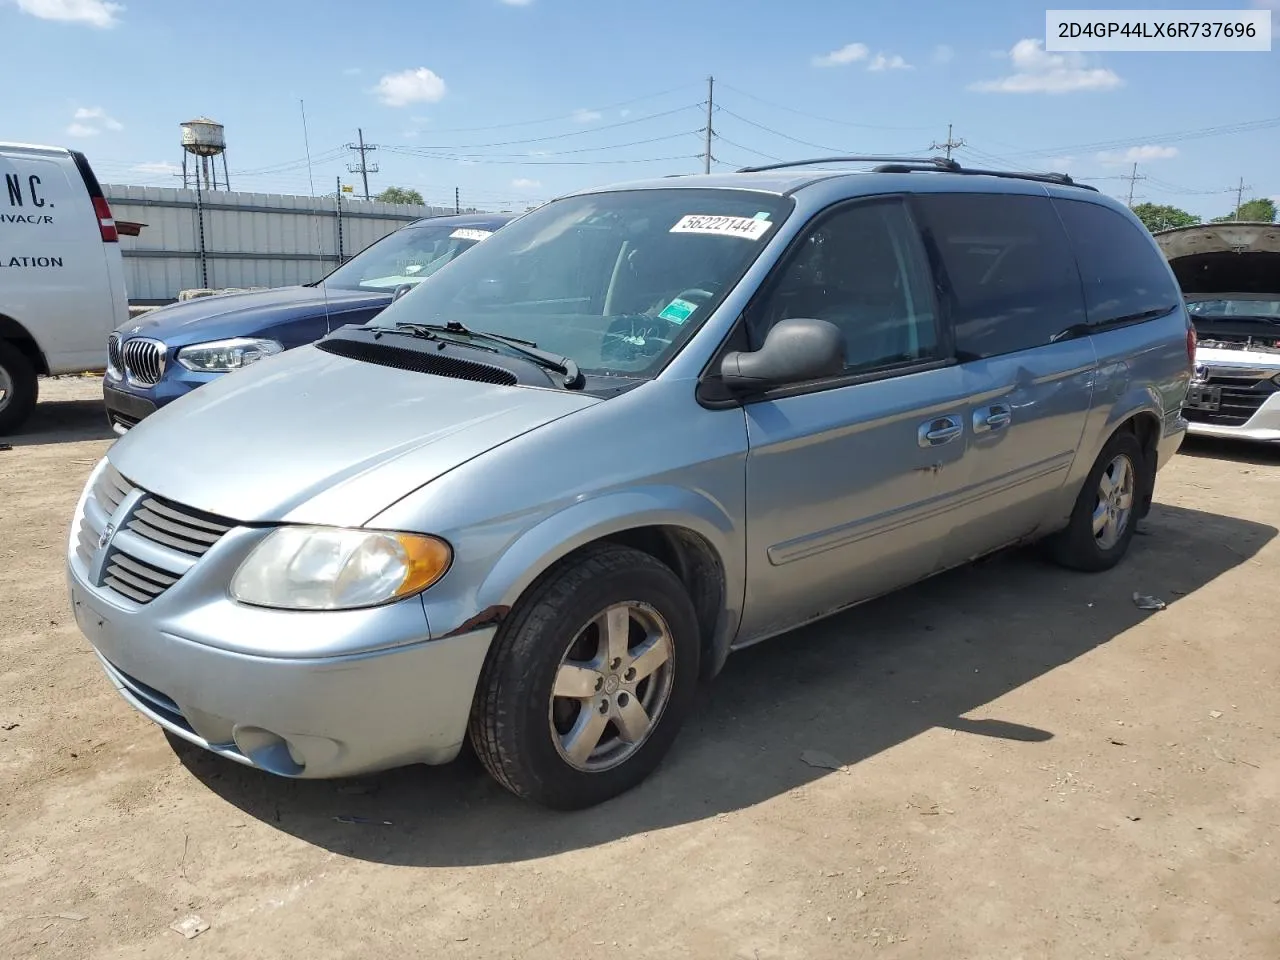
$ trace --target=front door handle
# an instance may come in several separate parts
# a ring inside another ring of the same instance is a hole
[[[999,430],[1009,426],[1012,418],[1011,406],[1006,403],[1000,402],[978,410],[973,415],[973,431],[977,434]]]
[[[919,426],[918,433],[918,442],[921,447],[927,448],[939,446],[954,440],[963,434],[963,425],[959,418],[954,416],[944,416],[929,420]]]

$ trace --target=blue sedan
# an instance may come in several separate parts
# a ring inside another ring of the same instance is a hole
[[[104,396],[109,421],[117,433],[123,433],[147,415],[215,378],[287,349],[311,343],[344,325],[366,323],[393,301],[398,291],[414,286],[513,218],[507,215],[464,215],[422,219],[381,239],[319,281],[306,285],[203,298],[169,305],[128,322],[109,336]]]

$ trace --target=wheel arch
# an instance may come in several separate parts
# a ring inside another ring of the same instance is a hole
[[[9,342],[24,355],[38,375],[48,375],[49,369],[47,361],[37,340],[20,322],[8,315],[0,313],[0,339]]]
[[[712,677],[722,666],[740,619],[744,585],[744,550],[739,529],[721,506],[694,491],[673,487],[652,488],[616,493],[575,504],[543,520],[513,543],[494,566],[478,593],[480,609],[509,609],[548,573],[601,543],[615,543],[645,552],[671,568],[687,587],[699,619],[702,675]]]

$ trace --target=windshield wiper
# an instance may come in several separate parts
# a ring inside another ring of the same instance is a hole
[[[406,322],[397,323],[393,329],[411,330],[414,335],[437,339],[439,334],[452,335],[445,338],[459,337],[477,341],[500,344],[517,355],[532,362],[541,367],[563,375],[563,386],[567,389],[582,389],[585,384],[585,379],[574,359],[538,349],[535,342],[493,333],[472,330],[457,321],[450,321],[443,325]]]

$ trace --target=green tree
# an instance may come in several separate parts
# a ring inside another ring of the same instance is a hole
[[[1275,222],[1277,214],[1277,205],[1271,198],[1258,198],[1242,203],[1236,211],[1227,215],[1213,218],[1213,222],[1243,221],[1248,222]]]
[[[1200,218],[1182,209],[1169,205],[1158,205],[1150,203],[1142,203],[1133,207],[1133,212],[1152,233],[1163,230],[1192,225],[1200,222]]]
[[[373,199],[388,203],[403,204],[426,205],[422,195],[416,190],[394,186],[386,188]]]

